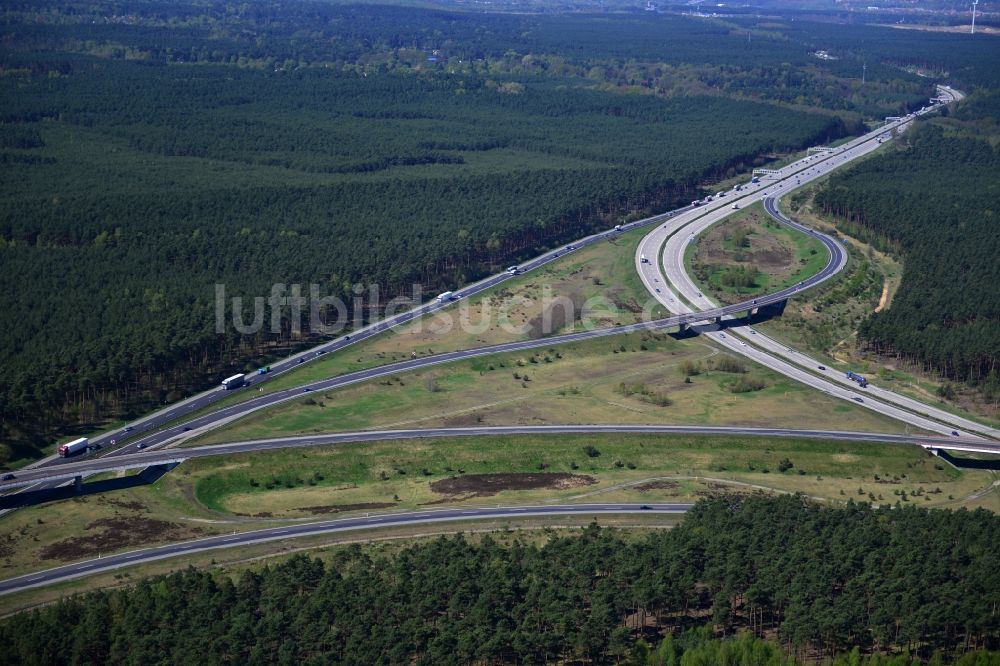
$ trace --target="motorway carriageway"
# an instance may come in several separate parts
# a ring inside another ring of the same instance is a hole
[[[546,505],[479,508],[475,507],[386,513],[269,528],[241,533],[221,535],[195,540],[132,551],[80,562],[0,581],[0,596],[134,565],[212,550],[259,544],[273,541],[370,529],[475,520],[503,520],[559,516],[571,516],[597,519],[601,515],[646,514],[683,514],[693,505],[687,504],[614,504]]]
[[[23,470],[14,481],[0,482],[0,489],[5,490],[36,483],[61,482],[74,477],[182,462],[189,459],[239,454],[291,448],[340,445],[349,443],[455,437],[534,435],[600,434],[737,436],[799,438],[841,441],[918,445],[930,450],[943,449],[1000,455],[1000,443],[976,440],[882,433],[732,426],[584,424],[580,425],[531,425],[375,430],[264,439],[187,448],[170,448],[138,452],[125,458],[111,457],[72,460],[63,466]]]

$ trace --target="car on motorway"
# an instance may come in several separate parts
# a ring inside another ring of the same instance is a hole
[[[655,291],[658,293],[660,293],[661,289],[657,287],[656,289],[655,287]]]
[[[652,510],[652,507],[648,505],[641,505],[640,508],[640,510]]]
[[[127,426],[124,428],[124,432],[132,432],[134,428],[131,426]]]
[[[316,353],[317,356],[321,355],[327,352],[326,351],[326,350],[318,350]]]
[[[12,473],[7,473],[2,476],[2,480],[6,481],[13,480],[17,477]]]
[[[720,333],[720,337],[722,338],[726,338],[725,333]]]
[[[304,361],[304,359],[303,358],[299,358],[297,362],[298,364],[302,364]]]
[[[741,346],[742,346],[746,347],[747,345],[745,341],[740,341]]]
[[[958,432],[953,430],[952,432],[951,430],[951,435],[957,437],[959,436],[959,434]]]
[[[826,370],[826,367],[822,365],[818,365],[820,366],[817,366],[819,370],[824,371]]]
[[[141,442],[137,444],[137,448],[139,449],[143,449],[147,447],[146,443],[142,442]]]
[[[852,399],[855,401],[861,403],[863,403],[863,399],[860,397],[857,396]]]
[[[308,392],[312,390],[310,387],[304,387],[303,390],[303,392]]]

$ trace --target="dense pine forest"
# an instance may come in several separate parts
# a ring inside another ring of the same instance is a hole
[[[906,261],[901,287],[890,307],[861,323],[859,341],[881,353],[893,354],[917,361],[951,379],[967,381],[983,388],[989,399],[1000,397],[1000,240],[1000,178],[997,121],[1000,116],[1000,94],[973,96],[953,116],[926,122],[904,140],[902,148],[884,154],[842,174],[835,175],[816,201],[826,211],[841,218],[846,232],[868,238],[883,249],[900,252]]]
[[[34,456],[74,427],[84,433],[110,418],[126,418],[216,382],[297,343],[286,320],[280,333],[248,336],[215,333],[214,284],[225,283],[228,296],[267,297],[272,283],[318,284],[322,294],[351,295],[354,284],[379,284],[383,298],[454,287],[544,248],[630,216],[665,209],[775,152],[827,141],[861,129],[860,121],[922,105],[933,85],[916,70],[945,71],[961,85],[988,85],[997,71],[982,44],[939,35],[914,35],[872,27],[852,26],[853,43],[837,25],[744,18],[718,22],[668,15],[561,15],[495,14],[311,2],[234,4],[42,0],[5,4],[0,25],[0,197],[0,284],[4,293],[0,313],[0,459]],[[810,54],[823,47],[837,60],[820,60]],[[867,63],[867,84],[857,81],[860,63]]]
[[[0,652],[5,663],[33,664],[180,663],[285,663],[420,664],[572,662],[674,664],[687,647],[682,664],[791,664],[849,653],[838,664],[935,663],[996,664],[996,655],[959,656],[1000,645],[1000,564],[995,546],[1000,538],[1000,519],[991,513],[850,505],[823,509],[797,497],[726,499],[702,500],[677,528],[632,538],[593,526],[576,536],[552,537],[543,546],[517,541],[503,546],[488,536],[474,542],[459,536],[408,546],[391,556],[372,555],[355,546],[337,552],[329,563],[299,555],[284,563],[231,576],[218,572],[189,570],[122,588],[75,597],[0,621]],[[727,646],[706,639],[732,637],[743,631],[748,636]],[[861,653],[908,658],[861,662]],[[736,660],[749,649],[758,660]]]

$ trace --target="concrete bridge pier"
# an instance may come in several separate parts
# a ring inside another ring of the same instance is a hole
[[[786,299],[770,304],[762,305],[757,309],[759,314],[768,317],[774,317],[782,315],[787,305],[787,299]]]

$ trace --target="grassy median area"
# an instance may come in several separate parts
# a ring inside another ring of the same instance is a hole
[[[813,389],[748,360],[736,358],[699,338],[678,340],[666,334],[647,332],[589,340],[531,351],[494,355],[449,363],[372,380],[335,390],[303,393],[302,398],[259,411],[189,441],[186,446],[315,433],[381,428],[488,425],[617,423],[772,426],[828,428],[886,432],[904,432],[904,424]]]
[[[685,250],[685,264],[688,272],[704,292],[721,303],[735,303],[750,297],[776,291],[795,284],[819,272],[828,262],[828,253],[820,241],[814,237],[799,233],[771,219],[765,212],[761,203],[757,202],[729,216],[711,227]]]

